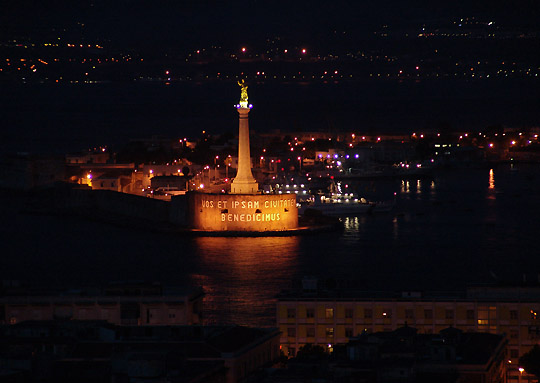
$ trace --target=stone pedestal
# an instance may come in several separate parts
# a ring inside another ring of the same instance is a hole
[[[298,213],[295,194],[263,194],[249,195],[211,194],[191,192],[188,194],[189,204],[189,227],[198,230],[222,232],[226,231],[237,232],[266,232],[292,230],[298,228]]]
[[[238,169],[237,174],[231,184],[231,194],[256,194],[258,191],[258,184],[254,178],[251,171],[250,147],[249,136],[249,124],[248,115],[250,108],[246,106],[240,105],[237,108],[239,115],[239,135],[238,158]]]

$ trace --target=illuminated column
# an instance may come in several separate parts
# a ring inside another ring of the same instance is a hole
[[[242,80],[242,82],[238,84],[242,87],[242,94],[240,103],[236,107],[239,114],[239,133],[238,156],[238,169],[237,174],[231,185],[231,194],[256,194],[258,191],[258,184],[254,178],[251,171],[250,152],[248,114],[252,106],[248,105],[247,96],[247,87]]]

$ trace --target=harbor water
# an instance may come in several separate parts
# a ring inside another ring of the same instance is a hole
[[[26,285],[37,286],[80,288],[105,285],[113,281],[158,281],[167,286],[183,285],[202,286],[206,293],[204,304],[206,323],[233,323],[258,326],[275,325],[275,295],[304,276],[352,280],[366,291],[450,291],[462,289],[470,284],[522,281],[523,277],[536,280],[540,271],[538,236],[538,218],[540,211],[540,165],[517,164],[440,171],[431,179],[408,180],[386,179],[353,182],[348,185],[360,195],[381,200],[395,199],[396,204],[392,212],[343,217],[343,230],[300,236],[252,238],[234,237],[189,237],[130,228],[65,216],[32,215],[21,212],[19,199],[9,196],[2,199],[0,280],[17,280]]]

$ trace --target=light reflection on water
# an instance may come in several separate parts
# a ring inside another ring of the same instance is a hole
[[[247,324],[272,324],[275,317],[275,294],[281,290],[289,288],[291,278],[299,279],[309,274],[323,278],[352,279],[368,290],[386,290],[397,291],[401,289],[442,290],[460,289],[471,283],[494,282],[493,276],[500,278],[513,278],[524,270],[537,270],[540,263],[534,255],[537,250],[522,238],[532,236],[533,227],[526,222],[536,216],[531,212],[540,210],[540,200],[538,193],[516,198],[530,188],[540,189],[540,177],[502,171],[498,186],[500,190],[496,200],[489,197],[495,192],[489,181],[493,176],[486,168],[448,172],[432,180],[390,180],[377,182],[377,193],[387,200],[397,192],[395,209],[389,213],[343,217],[343,231],[297,237],[275,238],[196,238],[194,247],[201,262],[198,274],[192,276],[194,282],[203,285],[207,291],[206,306],[210,322],[219,320]],[[354,190],[361,190],[370,199],[376,199],[366,193],[376,189],[370,184],[357,183]]]
[[[348,216],[350,217],[345,217],[343,220],[343,224],[346,231],[353,230],[358,230],[360,227],[360,220],[364,221],[365,220],[365,216],[360,217],[358,216]]]
[[[191,276],[193,284],[202,286],[206,293],[204,304],[207,323],[233,323],[247,325],[255,325],[260,324],[260,317],[272,317],[274,313],[274,297],[285,286],[290,286],[290,281],[297,266],[297,259],[300,237],[262,237],[258,238],[242,237],[227,238],[223,237],[202,237],[194,239],[196,254],[200,262],[200,273]]]
[[[418,196],[428,191],[431,196],[434,196],[436,193],[436,187],[435,180],[421,179],[415,180],[401,180],[400,183],[399,191],[402,195],[415,194]]]
[[[495,180],[494,171],[495,170],[491,169],[489,171],[489,180],[488,193],[487,198],[491,200],[495,200],[496,199],[495,186]]]

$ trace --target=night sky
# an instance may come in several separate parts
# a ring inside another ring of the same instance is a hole
[[[399,1],[395,0],[377,1],[355,1],[345,0],[323,1],[287,1],[283,0],[267,1],[256,0],[236,1],[204,0],[177,1],[165,0],[82,0],[78,1],[64,0],[47,1],[27,0],[5,0],[0,7],[0,32],[4,38],[19,34],[30,33],[38,35],[59,32],[69,35],[82,36],[88,39],[110,40],[120,45],[136,47],[151,45],[178,44],[187,46],[205,43],[236,44],[249,43],[253,40],[279,35],[298,40],[322,39],[335,30],[345,30],[351,33],[362,33],[382,24],[403,25],[436,21],[441,18],[458,17],[471,17],[494,18],[506,24],[534,28],[538,23],[540,12],[539,2],[534,0],[504,1]]]

